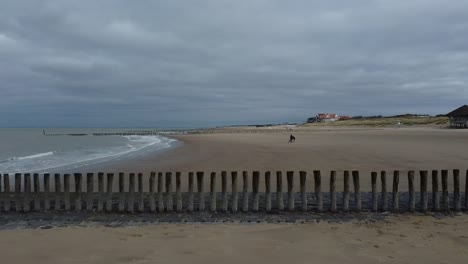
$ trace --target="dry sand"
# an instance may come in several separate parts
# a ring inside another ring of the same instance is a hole
[[[103,165],[99,170],[118,172],[144,172],[146,177],[150,171],[180,171],[185,175],[190,171],[218,172],[223,171],[250,171],[305,170],[311,176],[313,170],[322,170],[322,174],[328,178],[329,170],[338,171],[338,188],[342,188],[340,178],[345,170],[360,170],[363,190],[370,190],[370,171],[387,170],[387,182],[390,187],[393,170],[401,170],[400,182],[403,188],[407,181],[406,174],[408,170],[458,169],[462,171],[461,183],[464,187],[465,172],[468,167],[468,130],[457,130],[430,128],[410,128],[362,129],[338,128],[326,129],[322,128],[313,130],[301,130],[292,132],[298,140],[293,144],[288,143],[290,132],[271,132],[262,129],[257,133],[227,133],[175,136],[175,138],[183,142],[182,146],[159,154],[136,157],[128,161],[116,162]],[[312,190],[312,177],[308,176],[308,189]],[[449,176],[449,187],[452,187],[452,177]],[[328,180],[324,180],[326,189]]]
[[[161,225],[127,228],[84,228],[80,227],[58,228],[47,230],[26,230],[0,231],[0,254],[2,263],[45,263],[49,264],[98,263],[248,263],[403,263],[466,263],[468,256],[468,215],[438,220],[429,216],[410,217],[402,216],[372,223],[359,222],[341,223],[279,224],[255,224],[251,225],[231,224],[205,224]]]

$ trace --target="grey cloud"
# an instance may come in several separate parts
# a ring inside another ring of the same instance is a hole
[[[408,112],[436,114],[444,113],[468,101],[468,31],[468,2],[455,0],[441,1],[432,0],[398,1],[369,0],[347,1],[272,1],[264,0],[242,1],[154,1],[146,0],[130,2],[122,0],[87,1],[53,0],[39,1],[17,0],[0,2],[0,126],[174,126],[217,125],[235,123],[300,121],[317,112],[335,112],[353,115],[378,114],[396,114]]]

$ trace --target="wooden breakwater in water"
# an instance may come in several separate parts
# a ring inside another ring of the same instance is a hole
[[[360,171],[345,171],[340,176],[333,170],[327,178],[319,171],[315,171],[310,175],[303,171],[298,172],[288,171],[284,175],[282,171],[260,173],[259,171],[238,173],[237,171],[216,173],[192,172],[183,175],[179,172],[153,173],[145,180],[142,174],[106,173],[42,174],[19,173],[12,175],[6,174],[0,175],[0,212],[61,211],[80,211],[132,213],[137,212],[151,212],[155,213],[204,211],[213,212],[293,212],[297,211],[308,212],[368,212],[391,211],[395,212],[468,211],[468,170],[466,174],[465,187],[460,186],[460,170],[433,170],[430,176],[428,171],[410,171],[405,175],[400,175],[400,171],[393,171],[391,186],[387,186],[387,172],[371,172],[371,179],[372,192],[361,192],[361,182]],[[408,177],[408,187],[402,191],[400,184],[400,177]],[[307,177],[313,178],[313,192],[308,192]],[[453,177],[453,190],[448,189],[448,177]],[[329,190],[323,190],[322,184],[325,180],[329,181]],[[343,190],[337,190],[337,181],[343,181]],[[272,190],[272,182],[276,182],[276,189]],[[205,190],[205,183],[209,183],[209,189]],[[113,189],[115,181],[118,188]],[[260,182],[264,183],[261,189]]]

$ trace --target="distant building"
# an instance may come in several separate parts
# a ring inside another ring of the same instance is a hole
[[[313,117],[308,118],[307,122],[309,123],[322,122],[334,122],[340,120],[344,120],[352,118],[348,116],[340,116],[336,114],[326,113],[319,113],[319,114]]]
[[[446,115],[450,120],[450,125],[451,127],[460,128],[468,128],[468,105],[465,105],[451,112]]]

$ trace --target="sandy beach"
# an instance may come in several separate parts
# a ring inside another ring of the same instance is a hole
[[[22,230],[0,231],[0,253],[5,263],[46,263],[50,264],[73,263],[233,263],[362,263],[465,263],[468,256],[468,215],[436,219],[429,216],[416,216],[410,217],[403,215],[376,222],[358,221],[339,223],[277,224],[172,224],[125,228],[81,227],[57,228],[45,230]]]

